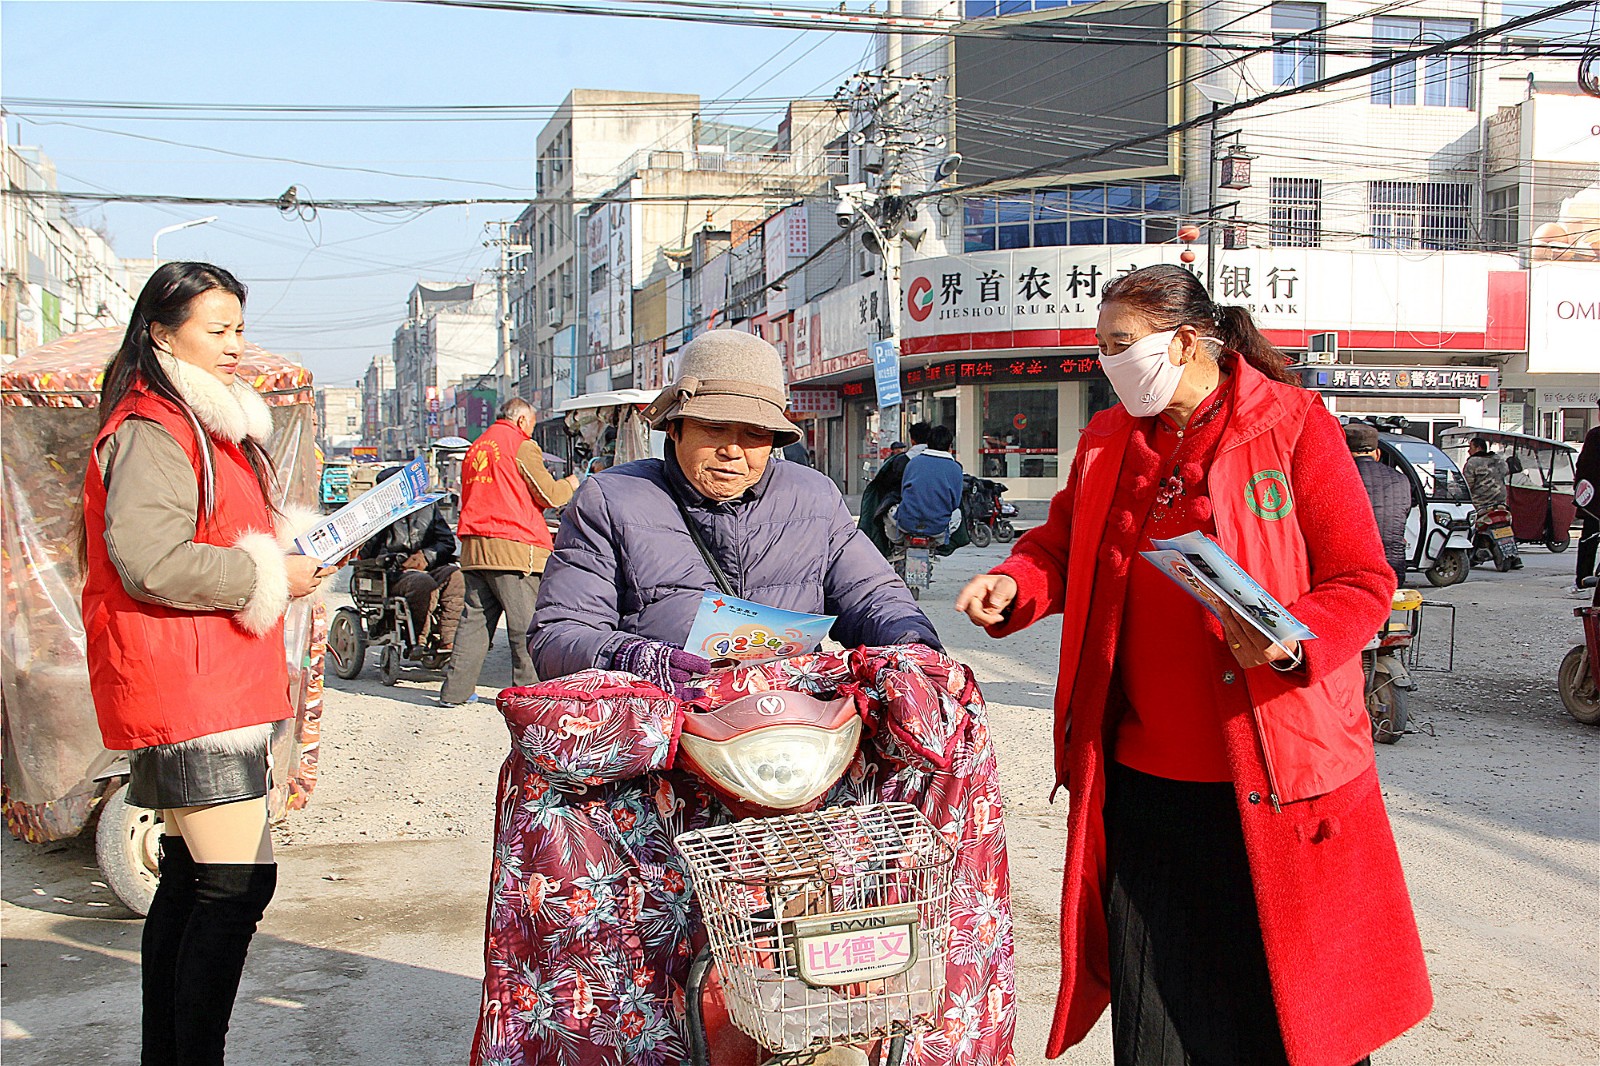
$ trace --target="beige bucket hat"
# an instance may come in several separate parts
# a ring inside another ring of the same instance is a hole
[[[784,416],[787,401],[781,357],[772,345],[752,334],[725,329],[709,331],[692,340],[680,351],[678,377],[645,408],[642,416],[655,429],[677,419],[692,418],[706,422],[748,425],[772,431],[775,447],[784,447],[801,439],[801,431]]]

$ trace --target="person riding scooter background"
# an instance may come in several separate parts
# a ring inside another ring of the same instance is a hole
[[[1469,444],[1469,456],[1462,468],[1463,477],[1466,481],[1475,506],[1480,515],[1494,509],[1504,509],[1507,505],[1506,483],[1508,476],[1507,466],[1500,456],[1491,450],[1487,439],[1475,436]]]
[[[870,480],[863,493],[858,524],[885,558],[891,553],[891,547],[885,533],[883,522],[888,510],[899,502],[905,470],[911,458],[926,450],[931,424],[920,420],[909,427],[910,447],[898,440],[890,444],[890,455]]]
[[[436,503],[397,520],[361,546],[358,557],[369,560],[390,557],[399,573],[390,584],[390,592],[406,599],[419,645],[426,642],[436,596],[442,607],[436,649],[443,656],[451,651],[465,601],[465,582],[457,557],[457,540]],[[379,472],[376,481],[381,483],[400,472],[404,467],[393,466]]]
[[[1395,573],[1398,586],[1404,586],[1408,560],[1406,555],[1405,532],[1406,518],[1412,504],[1411,485],[1405,475],[1382,461],[1379,446],[1379,431],[1372,424],[1353,422],[1345,425],[1344,434],[1375,516],[1386,559]]]
[[[929,538],[943,545],[951,533],[953,515],[959,510],[964,484],[962,467],[950,451],[954,435],[948,426],[938,425],[930,429],[927,449],[908,460],[900,489],[900,503],[888,509],[883,520],[884,534],[892,544],[902,543],[908,535]]]

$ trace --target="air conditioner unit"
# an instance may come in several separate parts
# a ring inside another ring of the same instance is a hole
[[[546,321],[547,326],[552,328],[559,327],[562,323],[563,317],[562,310],[558,307],[547,308]]]
[[[1323,365],[1336,363],[1338,358],[1338,333],[1330,331],[1312,334],[1308,339],[1307,363]]]

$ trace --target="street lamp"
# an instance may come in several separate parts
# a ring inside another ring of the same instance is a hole
[[[165,234],[188,228],[200,226],[218,221],[218,216],[209,216],[179,223],[157,230],[152,239],[152,261],[159,266],[158,244],[161,237]]]

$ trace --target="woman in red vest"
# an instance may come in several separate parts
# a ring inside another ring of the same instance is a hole
[[[1358,652],[1386,618],[1395,581],[1340,427],[1315,394],[1298,387],[1243,307],[1216,305],[1192,273],[1173,265],[1136,270],[1105,286],[1097,331],[1103,366],[1122,403],[1094,417],[1081,435],[1066,488],[1054,497],[1046,523],[1021,538],[1004,564],[968,584],[955,604],[996,637],[1013,633],[1054,612],[1065,615],[1055,709],[1057,785],[1069,789],[1068,841],[1061,915],[1062,975],[1048,1050],[1052,1058],[1083,1038],[1109,1003],[1117,1066],[1182,1062],[1350,1066],[1427,1015],[1431,994],[1416,926],[1376,776]],[[1234,618],[1222,624],[1141,555],[1153,541],[1194,531],[1208,535],[1317,636],[1279,647]]]
[[[222,1064],[225,1038],[249,943],[277,884],[267,820],[268,746],[273,722],[291,716],[282,617],[291,598],[312,593],[323,575],[310,557],[287,554],[278,537],[272,467],[265,445],[273,428],[268,406],[236,372],[242,349],[244,287],[226,270],[200,263],[168,263],[157,268],[139,296],[124,341],[106,368],[100,404],[101,421],[83,491],[85,584],[82,601],[91,689],[105,745],[130,752],[129,801],[164,813],[160,883],[143,930],[143,1064]]]

